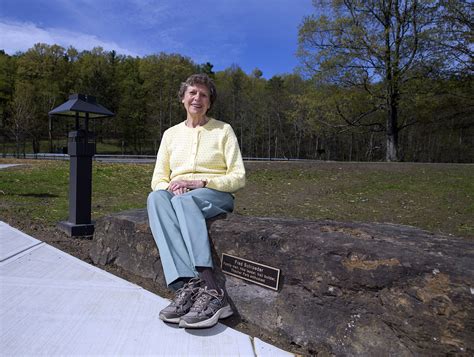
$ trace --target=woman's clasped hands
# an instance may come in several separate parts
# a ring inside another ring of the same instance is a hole
[[[168,190],[169,191],[175,195],[180,195],[194,189],[201,188],[205,187],[206,183],[206,181],[200,180],[174,180],[176,181],[172,181],[169,185]]]

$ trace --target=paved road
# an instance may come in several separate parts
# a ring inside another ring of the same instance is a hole
[[[2,169],[15,166],[19,166],[22,164],[0,164],[0,169]]]

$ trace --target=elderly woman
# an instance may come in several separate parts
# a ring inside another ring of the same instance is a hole
[[[245,171],[237,139],[230,125],[206,116],[217,96],[214,82],[205,74],[191,75],[180,87],[179,96],[187,113],[186,120],[166,130],[162,138],[152,179],[151,185],[153,192],[149,195],[147,203],[150,226],[159,250],[167,285],[178,290],[171,304],[161,311],[159,316],[164,322],[179,323],[179,327],[192,328],[202,328],[214,326],[220,319],[230,316],[233,312],[227,300],[225,291],[217,285],[213,272],[213,265],[206,223],[206,218],[233,211],[234,199],[232,193],[245,186]]]

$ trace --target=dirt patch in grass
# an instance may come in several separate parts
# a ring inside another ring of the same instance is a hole
[[[436,232],[470,238],[474,238],[474,228],[472,221],[474,210],[474,165],[395,163],[337,163],[315,162],[247,162],[246,166],[249,173],[248,184],[245,189],[237,193],[237,212],[247,215],[301,218],[313,220],[326,219],[345,221],[383,222],[410,225]]]

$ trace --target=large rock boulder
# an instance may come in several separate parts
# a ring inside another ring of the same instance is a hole
[[[311,221],[226,215],[212,220],[208,224],[217,266],[223,253],[282,269],[282,275],[279,290],[275,291],[218,272],[241,319],[257,326],[275,337],[300,346],[310,354],[326,352],[338,355],[391,355],[402,356],[421,355],[474,355],[474,253],[473,242],[454,237],[437,235],[412,227],[389,224],[361,223],[345,223],[330,221]],[[104,218],[97,223],[91,257],[95,264],[115,264],[135,274],[153,279],[164,286],[159,255],[149,229],[145,210],[125,212]]]
[[[126,211],[99,219],[96,223],[90,256],[94,264],[103,265],[114,264],[136,275],[154,280],[164,288],[166,286],[163,277],[163,272],[160,257],[149,227],[148,216],[146,210],[134,210],[130,211]]]

